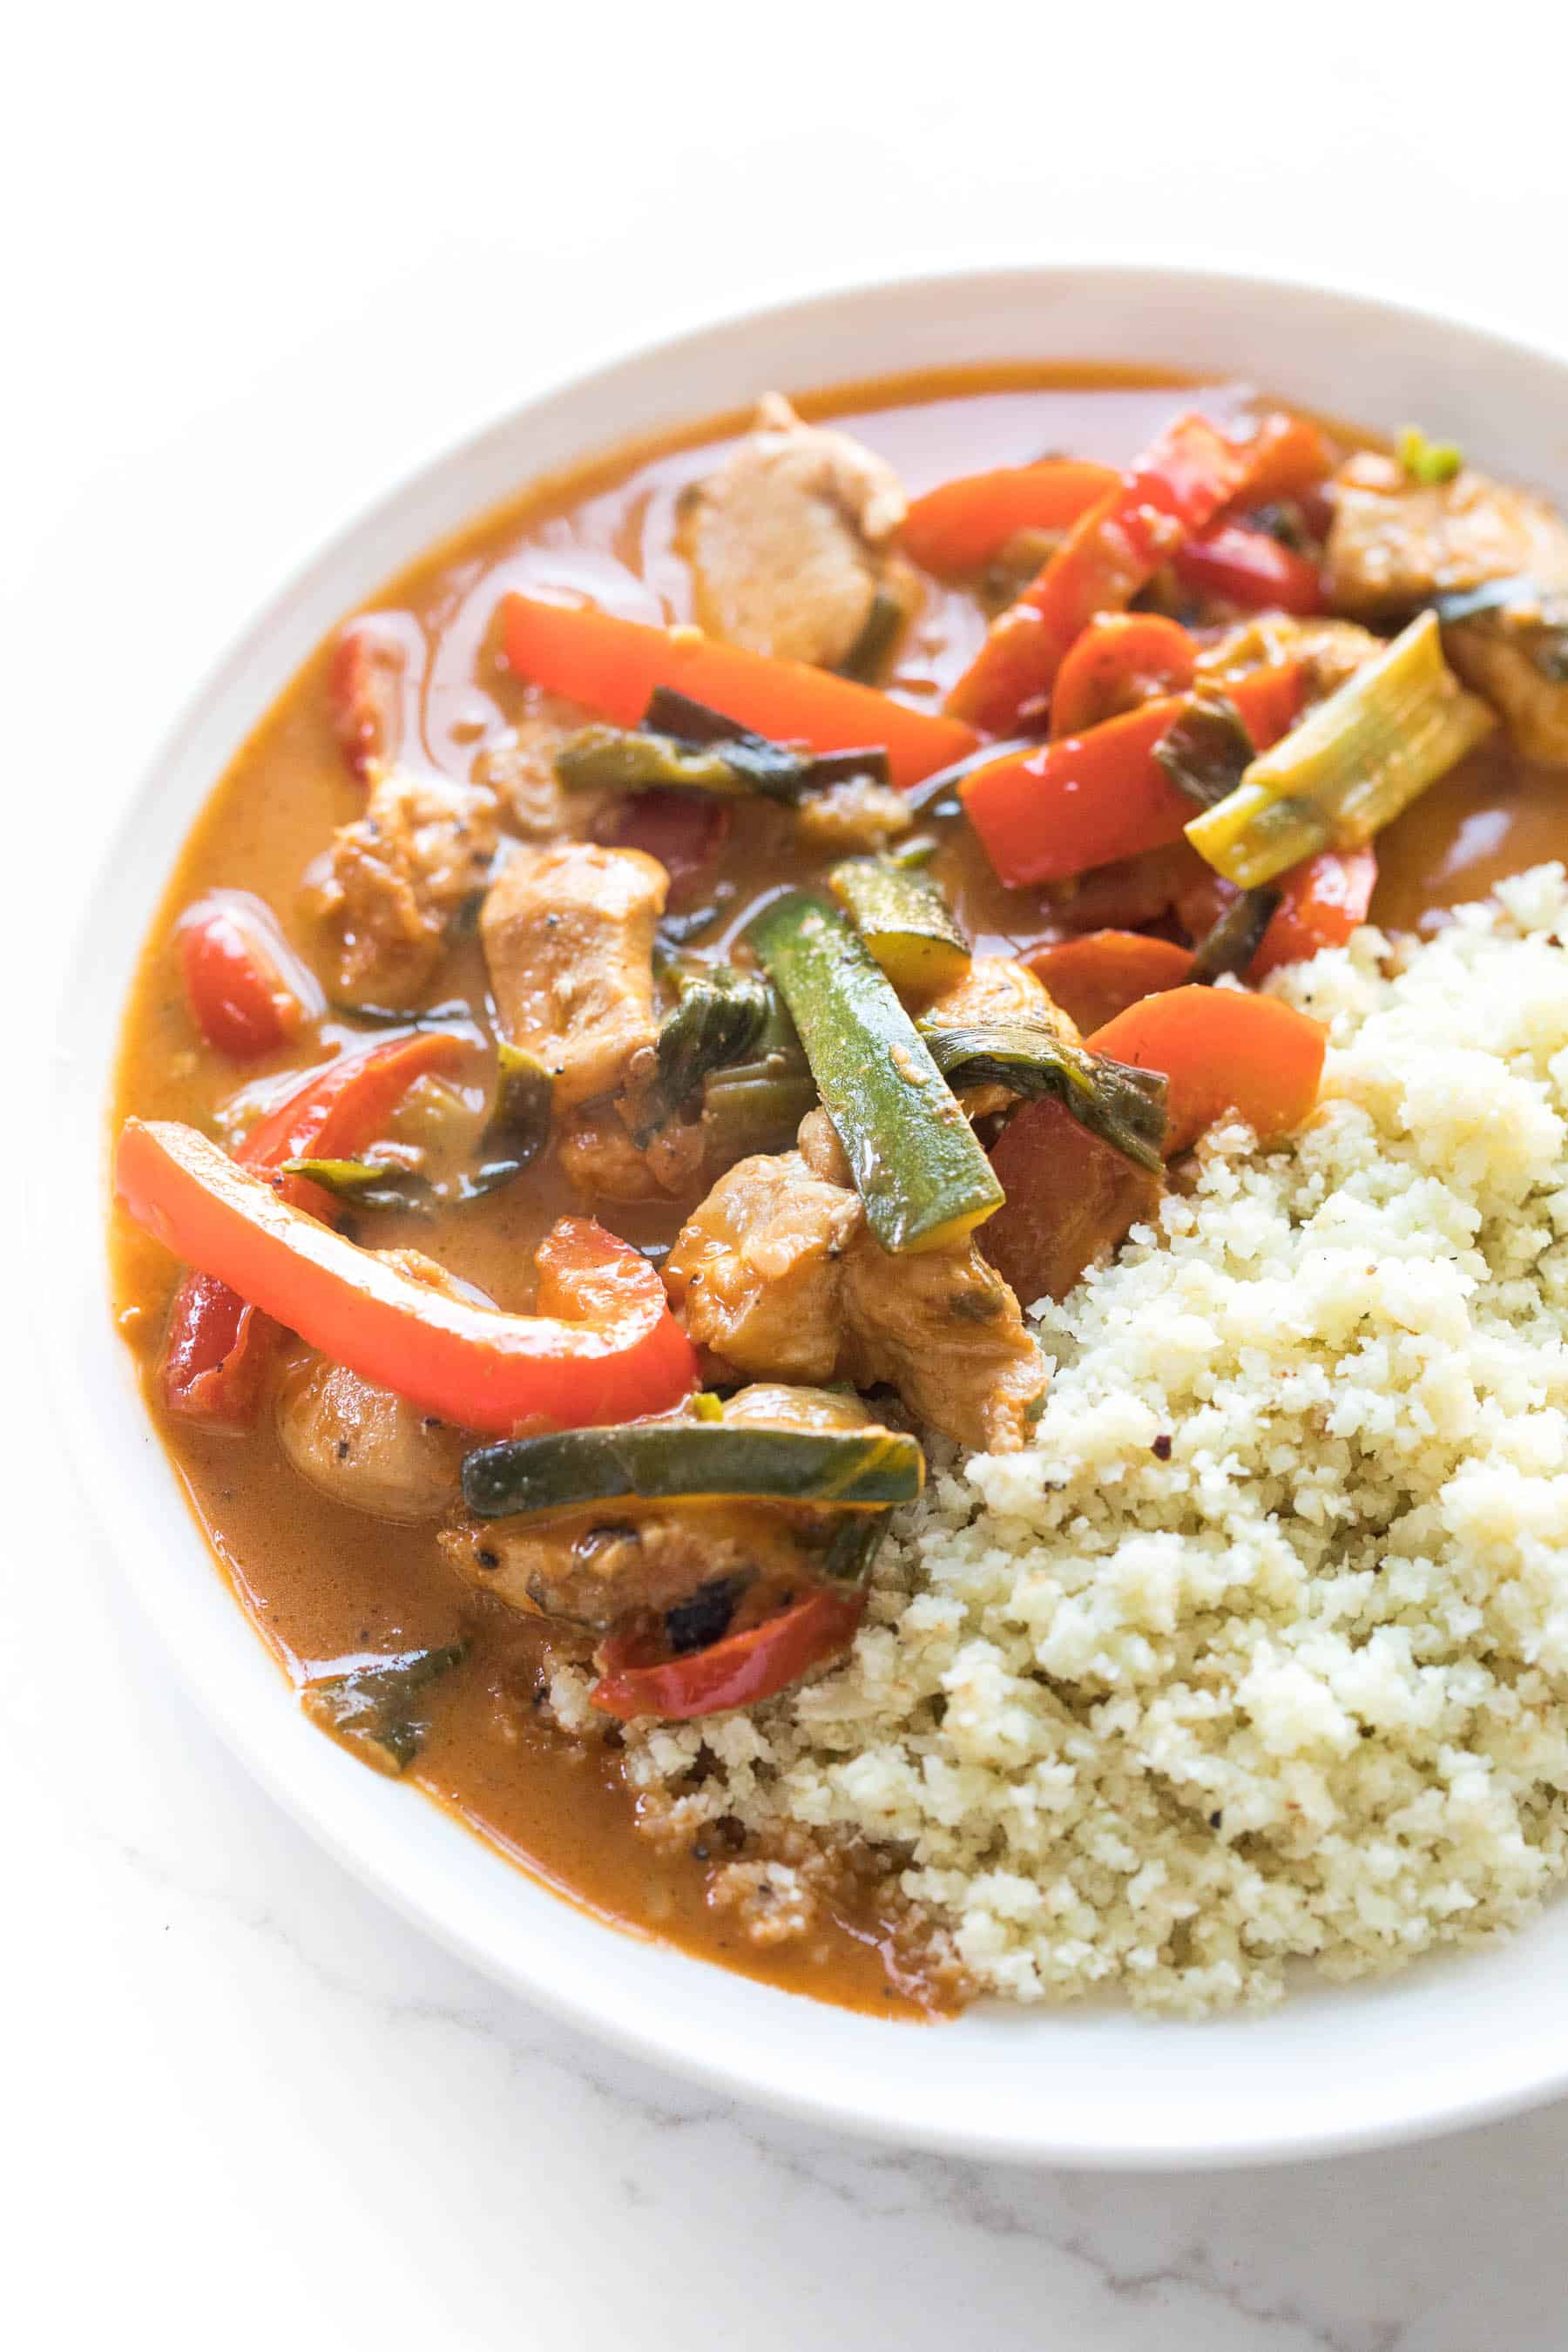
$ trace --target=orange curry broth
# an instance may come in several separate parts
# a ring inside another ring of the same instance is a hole
[[[152,1386],[174,1271],[165,1252],[117,1214],[113,1237],[114,1301],[158,1430],[191,1507],[244,1607],[297,1686],[344,1657],[470,1639],[468,1657],[432,1690],[430,1736],[407,1777],[535,1876],[603,1918],[768,1981],[866,2011],[919,2017],[950,2006],[951,1993],[912,1961],[874,1880],[843,1889],[827,1921],[803,1937],[759,1948],[709,1896],[711,1877],[733,1852],[663,1848],[638,1832],[613,1731],[586,1744],[553,1730],[541,1711],[548,1630],[461,1586],[438,1556],[430,1526],[395,1526],[336,1505],[295,1474],[267,1416],[246,1436],[208,1433],[161,1413]],[[626,616],[654,622],[689,618],[687,569],[672,548],[680,490],[710,468],[745,421],[728,417],[656,447],[645,444],[531,488],[406,569],[374,603],[416,615],[432,651],[416,725],[427,761],[456,778],[507,728],[517,689],[496,657],[491,623],[500,596],[513,586],[574,590]],[[184,1119],[211,1131],[217,1108],[244,1087],[315,1060],[351,1032],[330,1017],[291,1050],[241,1069],[202,1044],[186,1012],[170,941],[180,909],[208,887],[242,887],[265,898],[308,962],[321,946],[298,902],[303,870],[363,803],[328,722],[324,646],[314,655],[232,761],[186,843],[154,920],[125,1019],[113,1114]],[[899,468],[912,497],[952,476],[1057,451],[1124,463],[1191,397],[1176,375],[1019,367],[859,384],[799,402],[804,415],[840,418]],[[1510,871],[1568,849],[1560,781],[1513,761],[1499,736],[1432,790],[1382,837],[1375,919],[1424,929]],[[385,1214],[375,1242],[431,1246],[443,1261],[513,1307],[537,1238],[574,1201],[552,1163],[438,1223]],[[985,623],[971,596],[931,583],[891,683],[900,696],[932,708],[977,647]],[[1037,893],[1002,891],[963,829],[942,856],[942,879],[979,951],[1030,944],[1050,926]],[[486,1003],[478,944],[458,940],[444,961],[436,995]],[[610,1211],[616,1227],[636,1241],[672,1240],[681,1212],[650,1207]],[[789,878],[790,844],[783,827],[750,852],[755,889]],[[1203,405],[1222,419],[1255,397],[1238,386],[1209,385]],[[729,861],[739,887],[723,932],[739,928],[748,877]]]

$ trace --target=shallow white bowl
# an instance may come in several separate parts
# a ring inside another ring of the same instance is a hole
[[[1094,358],[1226,371],[1382,428],[1414,418],[1508,473],[1568,494],[1568,370],[1558,361],[1427,316],[1289,284],[1163,272],[1047,268],[860,288],[722,324],[631,358],[537,401],[424,471],[342,535],[268,609],[199,696],[132,803],[108,855],[61,1012],[53,1096],[56,1149],[40,1151],[39,1262],[51,1269],[46,1331],[81,1469],[132,1585],[224,1736],[300,1822],[380,1892],[469,1960],[571,2021],[648,2059],[820,2122],[944,2150],[1088,2167],[1182,2167],[1257,2162],[1412,2138],[1534,2103],[1568,2087],[1568,1903],[1509,1945],[1363,1989],[1307,1990],[1273,2014],[1188,2025],[1139,2021],[1120,2010],[1013,2012],[984,2006],[943,2029],[923,2030],[838,2012],[609,1931],[521,1875],[416,1795],[368,1773],[309,1727],[215,1569],[150,1430],[107,1311],[103,1232],[106,1087],[119,1015],[145,926],[183,835],[233,750],[336,617],[427,545],[526,481],[603,444],[743,403],[757,393],[955,362]]]

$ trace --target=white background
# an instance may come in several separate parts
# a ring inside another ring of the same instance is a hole
[[[1170,260],[1318,278],[1428,304],[1568,349],[1563,49],[1547,5],[1056,9],[647,6],[190,5],[34,8],[7,33],[0,168],[3,675],[6,997],[15,1043],[4,1181],[26,1162],[28,1087],[95,845],[188,691],[258,603],[338,524],[415,463],[552,378],[675,326],[833,282],[973,261]],[[578,2041],[485,1985],[359,1891],[248,1785],[200,1719],[116,1586],[112,1555],[68,1485],[16,1308],[4,1318],[8,1525],[0,1584],[3,2094],[0,2300],[6,2340],[40,2351],[114,2343],[607,2347],[924,2352],[978,2342],[1102,2352],[1554,2352],[1568,2341],[1568,2109],[1417,2150],[1264,2176],[1100,2181],[874,2153],[731,2109]]]

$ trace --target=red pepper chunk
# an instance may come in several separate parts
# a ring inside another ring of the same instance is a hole
[[[216,888],[193,903],[179,919],[177,940],[187,1003],[202,1036],[211,1046],[237,1060],[255,1058],[278,1049],[322,1007],[321,993],[311,974],[289,947],[268,907],[247,891]]]
[[[1006,467],[946,482],[910,503],[900,535],[905,552],[925,570],[944,577],[976,572],[994,560],[1015,534],[1026,530],[1059,530],[1071,526],[1118,486],[1114,469],[1090,461],[1047,458],[1031,465]]]
[[[202,1273],[213,1276],[333,1361],[459,1427],[506,1435],[525,1421],[563,1427],[638,1416],[673,1405],[696,1386],[695,1352],[670,1313],[658,1274],[637,1251],[588,1219],[562,1218],[538,1253],[542,1298],[570,1315],[510,1315],[431,1288],[389,1260],[358,1247],[287,1201],[264,1176],[238,1165],[208,1139],[179,1123],[127,1120],[114,1165],[117,1196],[138,1223]]]
[[[1202,596],[1217,598],[1245,611],[1276,610],[1294,614],[1312,614],[1325,609],[1320,569],[1309,558],[1284,546],[1262,531],[1221,522],[1178,550],[1171,561],[1181,584]]]
[[[1248,971],[1255,982],[1283,964],[1308,960],[1324,948],[1342,945],[1366,919],[1377,877],[1377,858],[1373,847],[1342,852],[1325,850],[1300,862],[1279,878],[1282,899],[1270,920]]]
[[[1202,530],[1244,488],[1252,467],[1256,443],[1234,441],[1205,416],[1193,411],[1176,418],[1106,497],[1082,517],[1028,587],[994,625],[979,653],[948,699],[952,714],[997,735],[1014,731],[1028,710],[1048,696],[1067,650],[1097,613],[1123,610],[1185,541]]]
[[[1155,747],[1182,713],[1182,698],[1160,699],[1079,735],[1048,742],[1029,752],[1014,752],[972,771],[959,785],[961,800],[1001,882],[1015,887],[1061,880],[1176,841],[1196,812],[1194,803],[1170,780],[1154,757]],[[1283,735],[1300,709],[1300,666],[1289,663],[1258,669],[1226,688],[1259,751]]]
[[[1175,621],[1155,614],[1100,614],[1084,629],[1062,662],[1051,699],[1050,731],[1053,738],[1074,736],[1154,698],[1184,691],[1193,684],[1198,648],[1191,635]]]
[[[644,1716],[686,1721],[755,1704],[787,1687],[813,1666],[847,1649],[865,1612],[864,1592],[826,1586],[816,1588],[778,1613],[698,1651],[673,1657],[660,1636],[610,1634],[597,1654],[602,1675],[589,1699],[595,1708],[623,1721]]]
[[[448,1033],[426,1032],[381,1042],[366,1050],[345,1053],[311,1074],[251,1130],[235,1155],[237,1165],[275,1171],[290,1159],[353,1157],[378,1137],[391,1113],[417,1077],[454,1068],[472,1049],[468,1040]],[[174,1413],[216,1427],[242,1429],[252,1424],[277,1338],[277,1327],[226,1283],[206,1272],[187,1273],[174,1298],[159,1377],[163,1403]],[[327,1194],[303,1180],[279,1176],[273,1181],[281,1197],[326,1219],[335,1213]]]

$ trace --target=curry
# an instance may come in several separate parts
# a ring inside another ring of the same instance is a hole
[[[626,1773],[624,1725],[764,1706],[855,1641],[889,1517],[919,1494],[931,1445],[1002,1452],[1027,1442],[1047,1378],[1023,1311],[1113,1252],[1222,1111],[1279,1135],[1311,1113],[1323,1034],[1258,983],[1372,920],[1415,930],[1568,842],[1568,534],[1550,511],[1412,434],[1394,454],[1230,384],[1023,368],[866,385],[760,409],[530,489],[408,570],[310,661],[219,780],[153,923],[126,1022],[117,1089],[116,1304],[156,1428],[216,1557],[318,1727],[375,1769],[402,1774],[549,1885],[611,1921],[786,1987],[886,2014],[940,2012],[966,1990],[900,1893],[898,1847],[823,1843],[823,1917],[808,1937],[761,1931],[732,1895],[736,1864],[770,1858],[738,1823],[698,1834]],[[561,1705],[560,1660],[596,1671],[588,1718]]]

